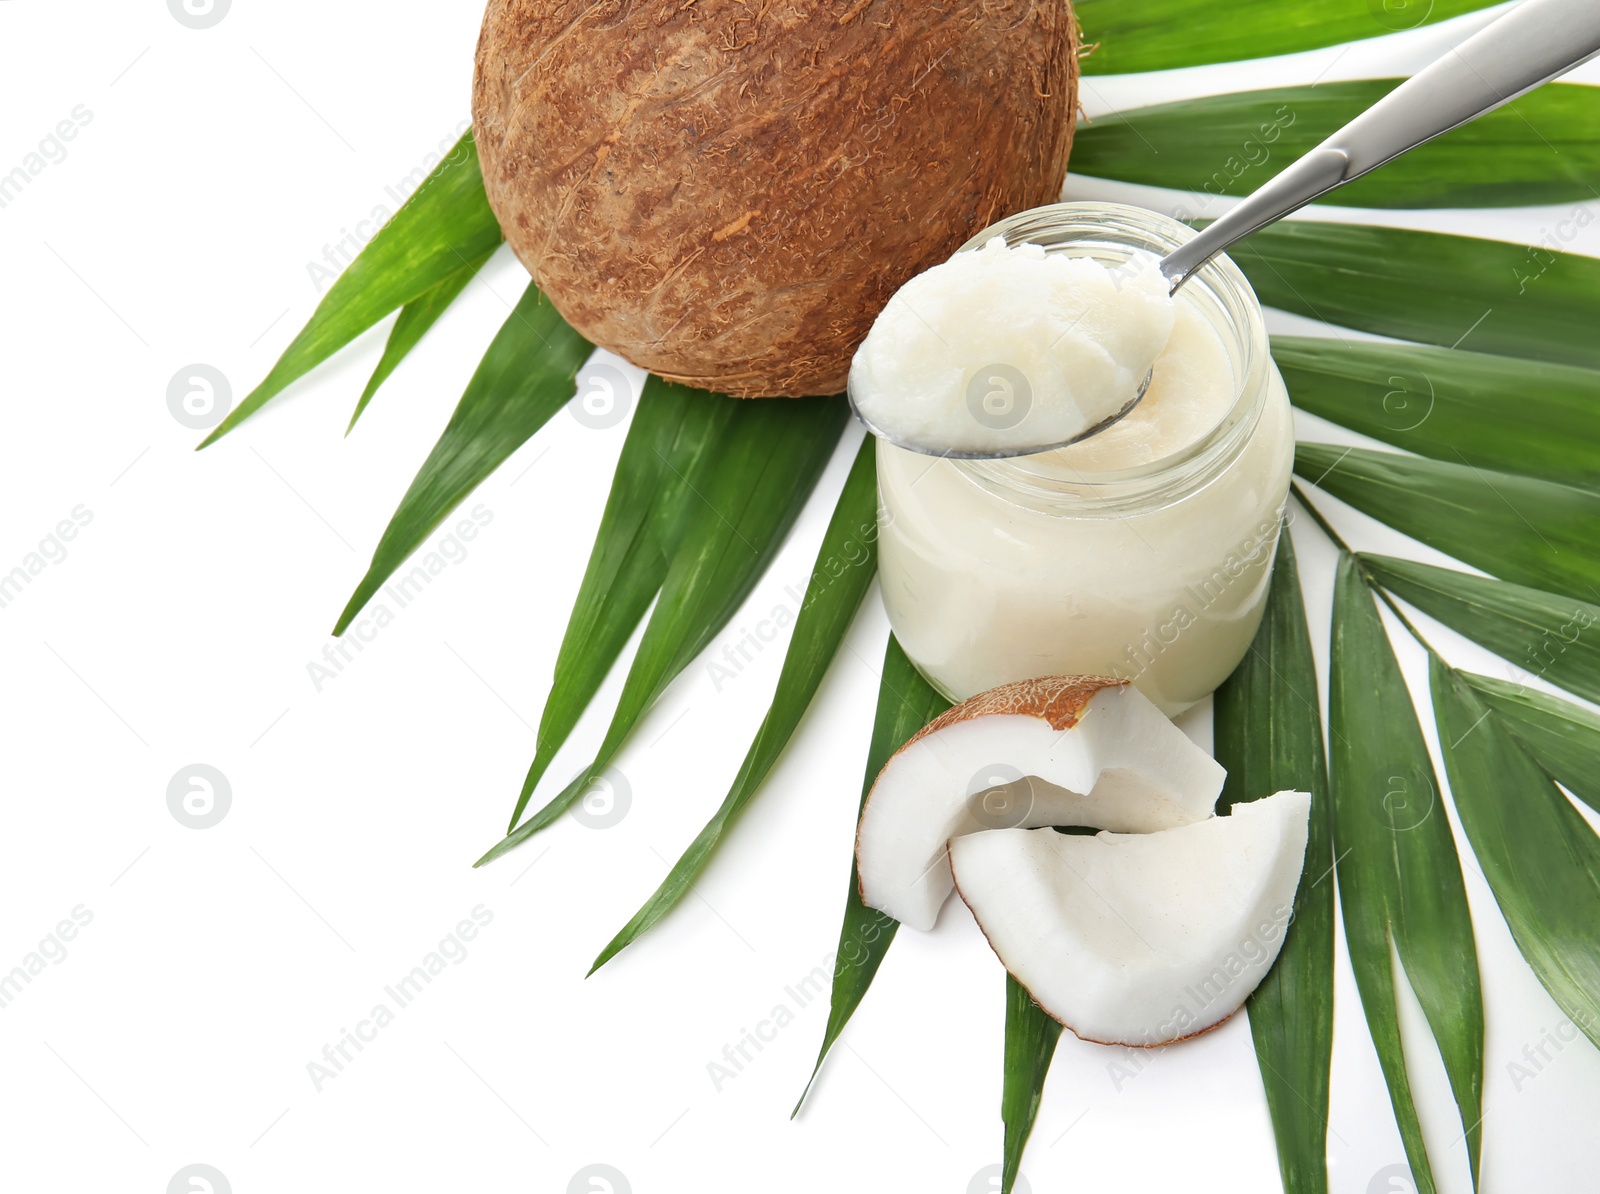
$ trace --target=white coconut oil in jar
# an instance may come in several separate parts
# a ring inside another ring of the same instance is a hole
[[[1169,715],[1179,713],[1212,692],[1242,660],[1260,622],[1292,466],[1294,440],[1287,393],[1270,354],[1259,303],[1237,266],[1219,256],[1179,289],[1173,335],[1155,365],[1147,394],[1126,418],[1077,445],[1038,455],[991,461],[939,459],[878,442],[880,574],[889,620],[909,657],[937,689],[956,701],[1003,683],[1049,674],[1098,674],[1130,679]],[[993,237],[1042,245],[1047,252],[1092,256],[1111,269],[1145,253],[1161,256],[1194,234],[1182,223],[1118,204],[1063,203],[1008,219],[979,235],[963,251],[979,249]]]

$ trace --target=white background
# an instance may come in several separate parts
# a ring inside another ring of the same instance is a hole
[[[827,1018],[823,999],[800,1008],[787,991],[834,949],[886,624],[874,591],[788,756],[690,899],[651,935],[586,983],[582,974],[719,802],[771,694],[780,646],[719,689],[698,665],[672,688],[620,760],[634,803],[614,829],[565,822],[495,867],[467,865],[498,836],[529,757],[547,680],[625,430],[591,431],[563,412],[473,497],[494,519],[457,562],[319,692],[307,674],[384,525],[521,285],[521,268],[503,252],[389,384],[348,440],[343,425],[382,344],[375,333],[207,453],[166,408],[169,379],[197,361],[222,370],[238,398],[261,377],[319,298],[307,269],[466,119],[478,6],[242,1],[213,29],[186,29],[159,0],[0,4],[0,174],[83,104],[93,120],[0,216],[0,572],[11,569],[80,504],[93,520],[0,617],[5,786],[0,855],[0,972],[20,963],[79,904],[94,919],[0,1016],[0,1188],[161,1193],[185,1165],[214,1165],[237,1191],[564,1190],[585,1165],[613,1165],[633,1191],[965,1190],[998,1155],[1003,974],[958,904],[931,935],[903,933],[798,1121],[789,1121]],[[1242,1019],[1139,1064],[1121,1052],[1063,1039],[1024,1169],[1034,1189],[1256,1192],[1278,1189],[1270,1128],[1246,1024]],[[1580,1040],[1519,1083],[1507,1068],[1562,1019],[1520,959],[1465,849],[1488,1007],[1485,1191],[1573,1190],[1594,1185],[1600,1056]],[[1342,955],[1329,1161],[1340,1194],[1410,1190],[1384,1171],[1404,1157]],[[1087,84],[1089,113],[1198,92],[1414,69],[1482,17],[1433,30],[1269,63]],[[467,951],[319,1093],[306,1069],[478,905],[494,916]],[[856,437],[852,433],[787,547],[724,641],[768,614],[805,575]],[[1429,1131],[1446,1191],[1468,1190],[1464,1148],[1438,1063],[1410,1018]],[[168,780],[197,761],[226,774],[234,803],[220,825],[196,832],[168,814]],[[1410,214],[1405,223],[1534,240],[1566,211]],[[706,1066],[783,1004],[795,1021],[719,1091]],[[1313,620],[1325,625],[1331,554],[1312,529],[1296,528]],[[552,774],[564,778],[595,743],[620,681],[616,676]],[[1429,555],[1329,502],[1358,545]],[[1506,668],[1430,625],[1453,659],[1499,675]],[[1072,179],[1068,197],[1177,198]],[[1351,436],[1304,421],[1301,433],[1349,443]],[[1398,643],[1413,683],[1423,681],[1418,652]],[[1207,711],[1185,722],[1205,742]]]

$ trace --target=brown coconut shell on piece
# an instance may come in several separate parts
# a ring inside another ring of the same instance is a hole
[[[1013,682],[979,693],[941,714],[906,742],[903,750],[922,738],[960,722],[983,716],[1014,715],[1034,716],[1046,721],[1054,730],[1063,731],[1075,727],[1092,696],[1104,689],[1129,686],[1130,681],[1101,676],[1074,675],[1045,677]]]
[[[1131,682],[1102,676],[1070,675],[1041,677],[1012,682],[978,693],[941,713],[914,734],[890,756],[874,781],[866,800],[870,801],[878,785],[897,758],[923,739],[964,721],[990,716],[1020,715],[1041,718],[1055,731],[1067,731],[1076,726],[1090,700],[1103,689],[1128,686]],[[858,821],[857,844],[859,848],[860,825]],[[858,883],[858,894],[865,896]]]
[[[972,798],[998,785],[1011,789],[1018,803],[1007,805],[1010,827],[1081,825],[1132,833],[1149,833],[1210,818],[1225,778],[1225,771],[1130,683],[1105,676],[1057,676],[1014,682],[977,695],[932,720],[891,757],[873,781],[862,806],[856,834],[857,874],[861,901],[916,929],[931,929],[950,890],[949,840],[996,826],[973,812]],[[996,768],[1004,768],[1012,778],[997,785]]]
[[[515,252],[563,316],[586,338],[667,379],[742,396],[799,396],[841,392],[854,350],[894,291],[999,218],[1060,198],[1077,104],[1078,31],[1068,0],[602,0],[490,0],[477,53],[474,120],[488,196]]]

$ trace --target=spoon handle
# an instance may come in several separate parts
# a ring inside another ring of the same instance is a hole
[[[1174,291],[1200,266],[1238,240],[1419,145],[1481,116],[1600,54],[1600,0],[1525,0],[1424,69],[1291,165],[1163,260],[1160,268]]]

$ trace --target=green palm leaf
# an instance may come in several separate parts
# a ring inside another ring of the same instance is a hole
[[[1410,29],[1485,7],[1490,0],[1439,0],[1425,5],[1404,0],[1238,0],[1231,4],[1196,4],[1191,0],[1079,0],[1075,7],[1087,41],[1099,45],[1083,62],[1084,72],[1096,74],[1161,70],[1298,52]]]
[[[876,441],[868,436],[860,447],[823,540],[770,707],[725,800],[646,903],[595,959],[591,974],[655,924],[686,895],[731,826],[762,785],[807,711],[876,573]]]
[[[1455,673],[1458,678],[1472,688],[1479,701],[1493,712],[1498,721],[1553,780],[1600,813],[1600,774],[1596,773],[1595,761],[1600,758],[1600,716],[1573,703],[1513,683],[1470,673]]]
[[[1427,232],[1309,220],[1289,220],[1259,231],[1229,250],[1266,305],[1398,339],[1600,368],[1600,339],[1592,331],[1600,321],[1600,260],[1564,251],[1594,217],[1585,207],[1552,223],[1547,246],[1531,246]]]
[[[311,318],[267,376],[199,446],[204,447],[224,435],[291,384],[393,312],[427,294],[469,264],[492,252],[502,242],[502,233],[485,194],[475,142],[470,131],[363,250],[324,297]]]
[[[1353,430],[1421,455],[1508,472],[1519,472],[1581,487],[1600,488],[1600,421],[1594,417],[1600,390],[1600,371],[1524,359],[1411,344],[1353,342],[1321,337],[1274,337],[1271,349],[1297,407]]]
[[[558,655],[552,687],[538,728],[536,754],[524,780],[507,831],[515,829],[536,786],[571,733],[661,587],[690,515],[701,506],[697,490],[704,485],[739,407],[739,400],[649,378],[631,421],[593,548]]]
[[[798,1113],[830,1050],[863,999],[899,927],[899,922],[862,903],[852,840],[850,877],[835,963],[829,1017],[813,1071],[793,1113]],[[863,804],[876,778],[892,756],[916,733],[951,705],[924,680],[891,634],[887,644],[882,669],[878,701],[861,794]]]
[[[468,385],[448,425],[408,489],[379,542],[369,569],[338,620],[333,634],[342,634],[363,607],[459,503],[573,397],[577,372],[592,351],[591,345],[566,324],[532,284],[494,339]]]
[[[727,622],[759,579],[809,497],[842,432],[848,410],[841,397],[740,402],[715,467],[695,495],[701,499],[671,561],[656,608],[648,624],[611,723],[593,763],[541,809],[494,846],[475,864],[480,866],[514,848],[556,821],[613,760],[636,725],[665,689]]]
[[[1457,632],[1523,669],[1592,701],[1600,701],[1600,647],[1586,631],[1600,624],[1600,606],[1531,588],[1388,556],[1364,555],[1359,557],[1364,570],[1386,589]]]
[[[1228,773],[1218,812],[1287,789],[1311,792],[1313,801],[1305,865],[1292,919],[1276,963],[1249,1000],[1248,1017],[1275,1133],[1284,1189],[1299,1194],[1327,1194],[1326,1146],[1333,1025],[1334,901],[1332,831],[1317,679],[1292,542],[1286,530],[1280,540],[1265,616],[1248,656],[1214,697],[1215,754]]]
[[[1435,656],[1431,662],[1431,683],[1441,746],[1457,809],[1476,856],[1521,952],[1558,1006],[1596,1045],[1600,1045],[1600,841],[1572,804],[1479,699],[1470,682]]]
[[[1476,952],[1461,871],[1442,798],[1406,686],[1375,605],[1352,557],[1342,554],[1335,589],[1329,701],[1330,765],[1339,888],[1350,955],[1366,1017],[1387,1082],[1396,1118],[1419,1194],[1433,1194],[1436,1187],[1415,1111],[1400,1038],[1392,949],[1424,1011],[1455,1093],[1475,1181],[1481,1144],[1483,1016]]]
[[[1000,1194],[1010,1194],[1019,1174],[1022,1155],[1038,1114],[1044,1085],[1063,1026],[1039,1007],[1026,988],[1007,972],[1004,1072],[1001,1110],[1005,1136]]]
[[[1240,92],[1127,110],[1096,120],[1077,131],[1072,148],[1072,170],[1121,181],[1222,195],[1244,196],[1387,95],[1404,80],[1368,79]],[[1343,206],[1401,208],[1505,206],[1583,202],[1600,194],[1600,104],[1592,87],[1553,83],[1419,148],[1338,191],[1331,201]]]
[[[353,428],[378,390],[422,339],[493,255],[496,250],[492,249],[452,274],[432,289],[404,306],[392,329],[383,353],[352,414],[346,433]]]
[[[1301,443],[1297,450],[1296,473],[1352,506],[1411,537],[1504,580],[1583,599],[1595,595],[1600,582],[1600,557],[1593,528],[1600,524],[1600,495],[1529,477],[1383,452]]]

